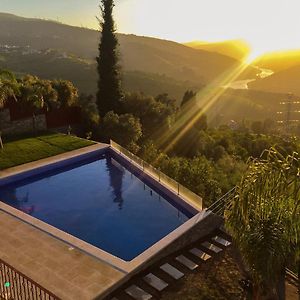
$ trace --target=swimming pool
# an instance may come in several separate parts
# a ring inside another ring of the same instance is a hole
[[[84,241],[126,261],[130,261],[184,223],[195,215],[195,211],[179,204],[155,185],[136,172],[114,153],[108,151],[104,154],[99,154],[76,162],[72,162],[62,167],[57,167],[49,171],[12,182],[0,187],[0,200],[9,205],[76,237]]]

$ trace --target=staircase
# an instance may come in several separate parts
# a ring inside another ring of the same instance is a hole
[[[163,291],[172,288],[176,283],[179,280],[189,273],[197,270],[201,264],[204,264],[222,254],[231,244],[231,239],[229,235],[222,230],[218,229],[204,238],[179,251],[155,264],[145,271],[137,275],[107,298],[105,299],[114,300],[137,300],[160,299]]]

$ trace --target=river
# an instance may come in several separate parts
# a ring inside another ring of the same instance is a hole
[[[270,76],[275,73],[274,72],[273,70],[267,69],[256,67],[255,67],[258,71],[257,75],[256,73],[257,79],[249,79],[239,80],[232,82],[225,86],[225,88],[240,89],[244,89],[242,90],[248,89],[248,85],[249,83],[257,80],[258,79],[262,79]]]

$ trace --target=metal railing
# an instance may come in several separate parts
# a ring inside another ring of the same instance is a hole
[[[212,212],[217,215],[223,217],[224,215],[225,210],[229,208],[232,204],[232,200],[235,198],[236,194],[236,187],[235,187],[232,189],[224,195],[218,200],[211,205],[207,210]]]
[[[161,183],[167,187],[175,193],[180,196],[195,204],[198,209],[202,210],[203,208],[202,198],[179,183],[152,166],[123,147],[111,140],[109,145],[119,154],[125,156],[129,161],[140,169],[147,174]]]
[[[22,273],[18,271],[7,263],[0,259],[0,299],[3,300],[61,300],[52,293],[35,282]]]

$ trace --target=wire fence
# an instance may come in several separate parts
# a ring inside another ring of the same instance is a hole
[[[0,259],[0,299],[3,300],[61,300],[59,298],[49,291],[41,286],[25,275],[18,271],[7,263]]]
[[[179,183],[152,166],[151,165],[132,153],[123,147],[111,140],[109,145],[120,155],[130,160],[129,161],[145,173],[155,179],[181,197],[193,203],[199,210],[203,210],[203,202],[202,198]]]

